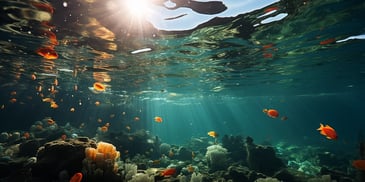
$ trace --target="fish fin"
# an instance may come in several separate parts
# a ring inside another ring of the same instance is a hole
[[[331,137],[327,136],[326,138],[329,139],[333,139]]]
[[[331,126],[327,125],[325,127],[329,129],[334,130]]]
[[[320,134],[321,134],[325,136],[326,136],[326,133],[322,130],[321,129]]]

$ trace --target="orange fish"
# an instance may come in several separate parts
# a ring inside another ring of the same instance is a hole
[[[218,133],[214,131],[211,131],[207,133],[208,135],[214,138],[216,138],[220,135]]]
[[[270,7],[268,8],[267,8],[263,11],[266,13],[272,12],[273,11],[277,11],[278,9],[278,7]]]
[[[58,108],[58,104],[56,102],[52,101],[50,103],[50,107],[54,109]]]
[[[335,43],[336,39],[334,38],[331,38],[324,40],[320,42],[320,45],[325,45]]]
[[[99,82],[95,82],[93,85],[94,90],[100,92],[102,92],[106,90],[106,86],[103,84]]]
[[[352,166],[356,168],[357,169],[365,171],[365,160],[355,160],[352,162]]]
[[[187,166],[187,170],[189,173],[193,173],[195,170],[195,169],[192,165],[188,165],[190,166]]]
[[[167,176],[171,176],[175,174],[176,173],[176,169],[174,168],[169,168],[164,170],[159,174],[162,176],[166,177]]]
[[[54,84],[56,86],[58,86],[59,83],[57,78],[55,78],[54,81],[53,85]]]
[[[43,98],[42,101],[45,102],[52,102],[54,100],[51,98]]]
[[[321,122],[320,124],[320,128],[316,129],[321,132],[319,133],[323,135],[328,139],[336,140],[338,137],[336,131],[330,126],[328,125],[324,126]]]
[[[25,132],[23,135],[23,136],[25,139],[29,139],[30,137],[30,133],[29,132]]]
[[[154,118],[155,122],[161,123],[163,121],[162,117],[157,116]]]
[[[47,121],[48,124],[50,125],[54,125],[56,123],[52,118],[48,118]]]
[[[13,103],[17,102],[17,99],[16,98],[12,98],[8,101],[11,103]]]
[[[270,118],[275,118],[279,117],[279,112],[277,110],[273,109],[263,109],[263,112],[267,114],[267,116],[272,117]]]
[[[35,74],[32,74],[31,77],[32,80],[36,80],[36,78],[37,78]]]
[[[46,59],[50,59],[51,60],[56,59],[58,58],[58,54],[57,53],[52,46],[48,46],[46,47],[42,47],[36,50],[36,53]]]
[[[71,178],[69,182],[81,182],[81,181],[83,177],[82,173],[80,172],[76,173],[75,173]]]
[[[45,3],[36,1],[31,1],[31,5],[40,10],[42,10],[50,13],[53,14],[54,10],[53,6],[49,3]]]
[[[66,134],[62,134],[60,138],[60,139],[64,141],[65,139],[66,141],[67,135]]]

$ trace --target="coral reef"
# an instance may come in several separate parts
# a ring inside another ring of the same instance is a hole
[[[220,145],[212,145],[208,147],[207,146],[207,151],[205,156],[207,161],[208,167],[213,171],[224,169],[226,168],[226,163],[228,159],[228,154],[227,149],[224,148]]]
[[[89,176],[109,176],[112,178],[118,178],[114,176],[117,173],[118,169],[118,162],[120,155],[119,151],[117,151],[115,146],[109,143],[103,142],[98,142],[96,148],[90,147],[85,148],[85,158],[83,161],[83,171]]]
[[[253,143],[253,139],[251,137],[247,137],[246,140],[247,159],[247,163],[250,168],[251,169],[265,174],[271,176],[276,172],[285,167],[284,163],[278,158],[276,156],[274,148],[269,146],[265,146],[257,145]]]
[[[160,153],[167,156],[169,153],[171,149],[171,145],[170,145],[166,143],[161,143],[159,149],[160,149]]]
[[[74,174],[83,174],[82,181],[94,182],[101,181],[119,182],[124,181],[177,181],[186,182],[215,181],[238,181],[243,182],[266,181],[326,181],[330,180],[343,181],[353,181],[355,170],[345,172],[338,170],[349,165],[339,163],[350,155],[341,155],[327,151],[323,152],[323,148],[310,146],[302,147],[280,143],[271,148],[271,144],[261,145],[254,144],[253,139],[248,136],[244,142],[242,136],[231,136],[225,135],[222,139],[222,145],[215,144],[203,137],[193,139],[186,145],[174,145],[166,143],[161,144],[158,138],[151,135],[147,131],[139,130],[134,133],[121,132],[117,133],[107,132],[95,137],[104,141],[98,143],[85,137],[76,137],[81,133],[73,133],[74,129],[70,126],[64,127],[60,126],[56,128],[42,128],[46,130],[52,130],[58,134],[43,130],[33,133],[26,137],[24,131],[14,132],[5,132],[1,134],[4,142],[0,143],[0,181],[69,181]],[[68,135],[76,138],[58,138],[50,142],[48,141],[64,132]],[[282,159],[288,162],[288,168],[283,164]],[[123,157],[122,159],[118,150],[122,150]]]
[[[222,139],[222,143],[223,147],[227,149],[229,152],[229,156],[232,160],[237,161],[245,161],[247,157],[247,155],[244,141],[242,136],[240,135],[236,136],[232,136],[224,135]]]
[[[66,170],[68,174],[73,174],[78,172],[82,170],[82,162],[85,157],[85,148],[92,147],[96,147],[96,142],[84,137],[82,138],[71,139],[66,141],[60,140],[52,141],[45,144],[44,146],[40,147],[37,153],[37,161],[32,168],[32,172],[33,178],[39,181],[53,181],[58,180],[60,171]]]

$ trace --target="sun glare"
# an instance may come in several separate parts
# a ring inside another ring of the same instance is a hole
[[[148,12],[149,1],[147,0],[124,0],[126,4],[129,15],[132,16],[139,18],[145,17]]]

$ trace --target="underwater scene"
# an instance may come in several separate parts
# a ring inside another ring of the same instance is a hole
[[[8,182],[169,182],[365,182],[365,129],[364,110],[365,94],[365,1],[361,0],[20,0],[0,1],[0,181]]]

